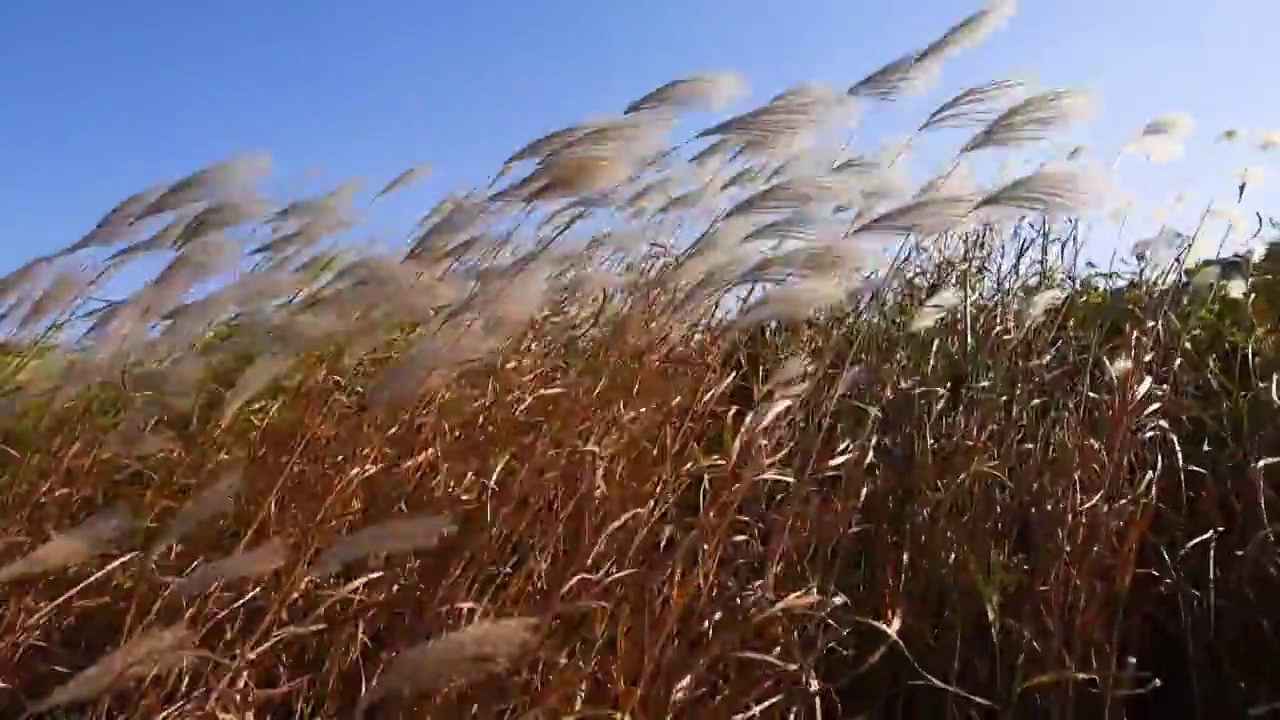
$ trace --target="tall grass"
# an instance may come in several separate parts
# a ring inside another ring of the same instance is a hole
[[[4,538],[0,539],[0,707],[7,716],[76,710],[78,717],[735,717],[1235,717],[1280,703],[1276,502],[1270,483],[1280,448],[1275,257],[1248,254],[1197,265],[1212,221],[1144,243],[1130,271],[1091,272],[1079,260],[1087,216],[1108,201],[1108,172],[1074,152],[1017,177],[984,171],[981,157],[1014,149],[1031,154],[1090,107],[1081,93],[1000,80],[952,93],[906,140],[854,151],[847,137],[856,112],[932,87],[947,59],[1004,23],[1014,3],[996,2],[843,91],[806,83],[679,140],[680,116],[733,103],[746,87],[733,73],[704,73],[658,87],[614,115],[552,132],[516,152],[484,186],[451,195],[425,215],[396,254],[338,242],[359,220],[360,185],[282,202],[259,194],[265,158],[237,157],[123,200],[83,239],[0,280],[8,342],[0,366]],[[957,153],[938,175],[913,185],[906,167],[919,137],[957,132]],[[1123,152],[1167,157],[1190,125],[1176,115],[1156,117]],[[101,300],[95,291],[126,264],[159,255],[164,269],[123,299]],[[376,188],[374,203],[427,173],[417,165]]]

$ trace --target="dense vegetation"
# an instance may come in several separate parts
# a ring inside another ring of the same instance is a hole
[[[238,157],[123,200],[83,239],[0,280],[8,342],[2,351],[0,710],[57,717],[737,717],[1239,717],[1280,702],[1280,584],[1271,483],[1280,454],[1277,261],[1258,252],[1194,264],[1246,224],[1236,208],[1213,208],[1185,235],[1169,229],[1136,248],[1138,263],[1101,273],[1079,260],[1089,215],[1106,200],[1106,176],[1076,151],[1015,177],[980,170],[983,156],[1033,151],[1087,108],[1083,95],[1002,80],[958,92],[901,142],[860,153],[846,143],[852,115],[924,88],[948,58],[1006,21],[1013,4],[998,1],[841,93],[806,83],[672,146],[680,113],[720,108],[744,90],[734,74],[696,75],[644,95],[620,115],[566,128],[521,148],[487,186],[446,198],[413,230],[407,251],[385,252],[341,239],[357,222],[358,183],[286,203],[259,194],[263,158]],[[905,170],[915,139],[948,130],[966,139],[942,173],[913,188]],[[1190,130],[1185,117],[1155,118],[1123,152],[1160,159]],[[118,301],[97,295],[113,273],[143,257],[168,259],[162,270]],[[415,167],[378,190],[373,202],[414,182],[426,169]],[[1271,231],[1259,216],[1243,237],[1263,249]],[[1215,213],[1228,220],[1226,235],[1208,232]]]

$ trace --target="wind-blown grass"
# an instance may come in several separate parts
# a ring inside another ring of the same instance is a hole
[[[965,136],[942,173],[909,183],[910,141],[852,149],[846,135],[857,114],[941,79],[941,64],[1009,19],[1014,3],[996,2],[844,91],[803,83],[679,140],[683,113],[728,107],[745,89],[733,73],[694,74],[639,95],[619,113],[549,133],[515,152],[483,186],[451,194],[427,212],[396,253],[339,243],[362,208],[423,178],[421,162],[364,192],[354,181],[311,197],[270,200],[258,192],[266,158],[237,157],[122,200],[83,238],[0,279],[0,301],[10,340],[1,351],[1,539],[0,706],[6,716],[76,706],[89,717],[300,716],[634,717],[962,717],[1238,716],[1279,702],[1275,501],[1270,485],[1280,451],[1277,255],[1252,252],[1188,268],[1187,253],[1211,236],[1212,207],[1189,233],[1166,227],[1124,271],[1089,272],[1078,259],[1088,217],[1109,198],[1109,177],[1076,153],[1009,178],[973,167],[975,155],[1026,151],[1083,116],[1083,95],[1000,80],[954,91],[910,136],[961,128]],[[155,254],[168,262],[134,293],[105,302],[95,292],[124,265]],[[1166,113],[1141,130],[1144,145],[1185,137],[1189,119]]]

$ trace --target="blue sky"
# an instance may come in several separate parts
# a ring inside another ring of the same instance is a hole
[[[0,271],[74,241],[121,197],[238,151],[269,150],[286,190],[319,189],[356,174],[379,184],[409,165],[428,160],[438,170],[426,184],[395,199],[377,220],[379,228],[399,227],[418,216],[439,193],[484,179],[504,156],[532,137],[587,116],[608,113],[660,83],[697,70],[734,69],[746,75],[758,100],[801,80],[822,80],[843,87],[896,56],[921,45],[979,5],[980,0],[901,0],[895,3],[862,3],[851,0],[656,0],[608,3],[583,0],[428,2],[405,0],[183,3],[133,0],[7,0],[0,11]],[[928,98],[874,113],[863,135],[905,130],[950,90],[1012,73],[1031,74],[1044,86],[1083,86],[1099,92],[1103,114],[1078,136],[1111,151],[1160,110],[1185,110],[1199,122],[1186,160],[1155,168],[1125,165],[1123,178],[1145,197],[1159,199],[1189,187],[1197,198],[1234,197],[1232,170],[1245,163],[1210,142],[1222,127],[1280,128],[1280,98],[1268,80],[1280,5],[1273,0],[1233,0],[1213,5],[1191,0],[1026,0],[1010,26],[946,66],[942,87]],[[1279,175],[1255,197],[1280,214]]]

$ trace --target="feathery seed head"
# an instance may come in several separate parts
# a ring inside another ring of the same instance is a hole
[[[352,561],[371,555],[385,553],[405,553],[433,548],[444,538],[455,531],[456,527],[447,516],[430,514],[397,518],[358,531],[335,542],[317,557],[308,570],[308,574],[314,577],[324,577],[337,572]]]
[[[181,666],[188,659],[195,644],[196,636],[183,622],[169,626],[154,628],[135,635],[126,643],[51,692],[48,696],[27,708],[26,717],[42,714],[54,708],[88,701],[103,695],[121,680],[132,681],[141,680],[155,673],[167,672]]]
[[[1000,104],[1019,93],[1023,87],[1023,83],[1013,80],[999,80],[966,89],[938,107],[921,125],[919,130],[924,131],[932,129],[965,127],[990,123],[1001,111]]]
[[[747,93],[746,80],[739,74],[732,72],[715,72],[699,74],[667,83],[629,104],[624,111],[628,114],[658,109],[671,110],[717,110]]]
[[[1104,196],[1107,185],[1105,176],[1095,168],[1087,168],[1076,163],[1064,164],[1047,164],[1036,172],[1016,179],[993,191],[977,203],[976,207],[985,209],[1000,208],[1016,209],[1045,214],[1074,213],[1087,209],[1098,199]]]
[[[1007,24],[1017,11],[1017,0],[989,0],[985,7],[962,20],[947,31],[921,53],[925,56],[948,56],[978,44]]]
[[[210,563],[203,563],[176,583],[174,590],[179,594],[187,597],[201,593],[222,582],[267,575],[284,566],[288,562],[289,552],[287,544],[279,538],[273,538],[251,550],[240,552]]]
[[[959,306],[963,299],[960,293],[952,288],[945,288],[926,299],[922,307],[916,314],[909,326],[908,331],[914,333],[922,332],[933,327],[952,310]]]
[[[481,620],[461,629],[400,652],[389,662],[358,704],[355,716],[362,717],[370,706],[391,694],[405,695],[436,690],[450,684],[470,682],[490,674],[510,669],[513,662],[534,650],[540,641],[543,620],[531,617],[510,617],[497,619]]]
[[[1053,131],[1084,118],[1093,111],[1093,104],[1087,95],[1076,90],[1058,89],[1036,94],[1014,105],[999,115],[965,144],[960,150],[962,154],[995,147],[1009,147],[1041,140]]]
[[[58,534],[28,554],[0,568],[0,585],[25,577],[46,573],[79,564],[112,550],[117,542],[132,529],[134,521],[124,506],[116,506],[93,515],[76,527]]]
[[[1186,138],[1194,128],[1194,120],[1186,112],[1173,111],[1160,114],[1148,122],[1144,127],[1140,135],[1142,137],[1152,137],[1167,136],[1181,140]]]

